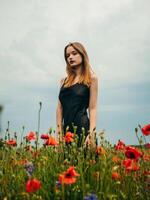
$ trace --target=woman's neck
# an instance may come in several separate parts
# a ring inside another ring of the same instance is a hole
[[[77,69],[76,67],[75,75],[76,73],[76,77],[80,77],[81,75],[82,70],[82,66],[80,65]]]

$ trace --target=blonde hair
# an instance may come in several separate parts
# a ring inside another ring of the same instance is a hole
[[[91,83],[91,71],[93,71],[89,63],[89,60],[88,55],[84,47],[81,43],[77,42],[71,42],[73,43],[69,43],[64,49],[64,55],[67,66],[66,65],[66,70],[68,77],[66,81],[65,82],[64,86],[67,87],[71,86],[75,78],[76,74],[75,75],[75,70],[72,68],[70,66],[67,60],[66,51],[69,46],[71,46],[81,55],[82,59],[82,66],[81,75],[78,82],[81,83],[82,83],[88,86],[89,87]]]

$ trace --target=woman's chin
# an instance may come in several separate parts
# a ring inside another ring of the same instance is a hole
[[[79,64],[70,64],[70,67],[75,68],[79,66]]]

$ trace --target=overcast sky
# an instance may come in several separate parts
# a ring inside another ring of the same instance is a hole
[[[97,133],[105,128],[105,137],[112,143],[116,143],[118,139],[122,139],[128,144],[134,144],[138,143],[134,132],[134,128],[141,124],[142,126],[150,122],[150,95],[149,91],[150,81],[150,19],[150,0],[144,0],[78,0],[74,1],[66,0],[57,1],[47,0],[0,0],[0,104],[4,105],[4,110],[2,118],[2,127],[4,132],[7,126],[7,121],[10,121],[10,128],[11,132],[17,131],[19,135],[22,125],[26,127],[25,132],[37,130],[38,111],[40,100],[43,104],[41,114],[41,133],[47,132],[50,126],[55,128],[56,124],[56,109],[59,91],[59,83],[61,78],[66,76],[63,53],[65,45],[72,41],[77,41],[82,43],[87,50],[93,70],[95,71],[99,79],[97,123]]]

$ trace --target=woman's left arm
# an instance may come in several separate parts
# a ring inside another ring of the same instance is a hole
[[[96,128],[96,124],[97,110],[97,105],[98,89],[98,79],[96,75],[95,74],[92,78],[92,80],[90,88],[90,92],[89,107],[89,112],[90,128],[90,133],[92,137],[93,135],[92,136],[93,130],[97,129]]]

